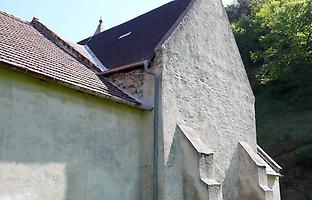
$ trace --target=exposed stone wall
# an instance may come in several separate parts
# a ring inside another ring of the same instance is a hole
[[[237,47],[222,3],[218,0],[197,0],[194,5],[173,34],[160,49],[156,58],[156,63],[161,63],[162,71],[161,95],[159,103],[160,109],[161,129],[159,133],[160,141],[159,158],[160,162],[159,171],[160,180],[159,187],[161,199],[175,200],[178,186],[174,181],[167,179],[171,170],[167,160],[172,160],[171,150],[176,125],[181,124],[194,129],[206,146],[214,152],[215,179],[222,184],[223,199],[230,200],[239,200],[238,177],[238,154],[237,149],[238,141],[246,141],[256,152],[256,136],[254,102],[254,97]],[[182,187],[180,191],[183,194]]]
[[[142,69],[136,69],[131,71],[125,72],[115,73],[105,78],[108,80],[116,86],[120,88],[122,90],[133,96],[138,98],[141,99],[143,98],[143,94],[144,74],[144,69],[140,68]]]
[[[123,199],[127,200],[150,199],[152,191],[152,111],[143,111],[89,95],[61,86],[53,84],[0,67],[0,179],[0,199],[47,200],[83,200]]]
[[[131,96],[140,102],[146,107],[149,108],[153,108],[154,104],[154,75],[153,75],[149,73],[145,72],[143,68],[133,70],[124,72],[115,73],[106,77],[105,78],[124,92]]]

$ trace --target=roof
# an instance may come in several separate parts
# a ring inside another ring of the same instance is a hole
[[[281,173],[282,167],[275,162],[260,146],[257,146],[257,153],[260,157],[266,164],[266,168],[267,174],[275,176],[283,176],[279,173]]]
[[[99,95],[100,96],[118,101],[135,105],[139,105],[139,103],[131,97],[126,94],[113,85],[97,75],[97,67],[70,45],[59,37],[36,19],[35,18],[30,22],[26,22],[7,14],[3,12],[0,12],[0,63],[6,64],[16,70],[37,76],[77,89],[81,91]]]
[[[184,15],[193,1],[191,0],[174,0],[162,6],[122,24],[78,42],[78,44],[87,45],[107,69],[114,69],[137,62],[154,59],[155,53],[155,48],[171,34],[168,34]]]

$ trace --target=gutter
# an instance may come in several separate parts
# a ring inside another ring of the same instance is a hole
[[[140,67],[144,66],[145,68],[145,63],[148,63],[149,66],[150,61],[148,60],[143,60],[145,61],[141,61],[129,64],[119,67],[105,71],[97,73],[97,75],[104,75],[102,76],[110,75],[114,73],[121,72],[121,71],[130,70]]]
[[[159,95],[160,73],[155,73],[149,70],[150,61],[144,61],[144,70],[146,73],[154,76],[154,103],[153,130],[153,192],[152,199],[154,200],[158,200],[158,142],[158,137],[159,125],[158,127],[159,121],[159,104],[158,106]]]

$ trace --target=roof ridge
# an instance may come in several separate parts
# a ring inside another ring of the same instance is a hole
[[[96,74],[100,73],[100,69],[87,58],[83,55],[71,45],[59,36],[45,25],[39,21],[40,20],[34,17],[30,23],[33,27],[49,40],[55,44],[57,46],[63,50],[74,58],[78,61],[80,62],[88,68],[92,70]]]
[[[0,14],[4,15],[18,21],[22,23],[28,24],[28,25],[31,23],[25,20],[22,20],[22,19],[13,15],[3,11],[0,11]]]
[[[121,23],[122,24],[119,24],[104,31],[107,31],[111,29],[118,28],[118,27],[123,25],[131,21],[136,20],[136,19],[141,17],[146,14],[153,12],[154,12],[158,9],[161,9],[159,8],[169,5],[167,4],[171,4],[175,1],[173,0],[170,1],[164,4],[150,10],[135,17],[131,18],[131,19]]]
[[[111,31],[114,29],[118,29],[116,28],[123,26],[125,24],[137,19],[138,18],[142,17],[142,16],[155,11],[160,8],[172,3],[175,0],[172,0],[162,5],[152,9],[146,12],[132,18],[128,20],[114,26],[109,28],[108,29],[103,31],[97,34],[101,34],[106,32]],[[93,35],[77,42],[77,44],[79,44],[85,41],[86,41],[86,43],[94,36],[96,35]]]

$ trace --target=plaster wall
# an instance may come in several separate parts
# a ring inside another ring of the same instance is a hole
[[[274,195],[273,199],[276,200],[280,200],[281,198],[280,192],[279,177],[274,176],[270,175],[268,175],[267,178],[269,188],[273,190],[273,195]]]
[[[238,177],[238,154],[237,149],[238,141],[243,141],[247,143],[256,151],[256,139],[254,97],[234,38],[224,9],[220,0],[197,0],[174,32],[158,51],[154,68],[159,66],[162,70],[162,81],[160,91],[160,121],[159,143],[159,191],[161,199],[175,199],[170,190],[179,186],[171,179],[167,178],[171,170],[167,160],[175,155],[170,155],[176,125],[180,124],[190,127],[195,130],[205,144],[207,149],[214,151],[215,179],[222,184],[223,199],[239,200]]]
[[[266,192],[269,188],[267,185],[267,177],[265,164],[257,154],[253,152],[249,145],[244,143],[240,143],[239,148],[239,160],[240,164],[239,169],[239,178],[240,176],[239,185],[240,199],[252,200],[262,200],[269,199],[265,196],[272,192]]]
[[[119,199],[150,199],[152,184],[152,112],[144,111],[126,106],[43,81],[26,75],[11,71],[0,66],[0,186],[0,199],[21,200],[52,200]]]

